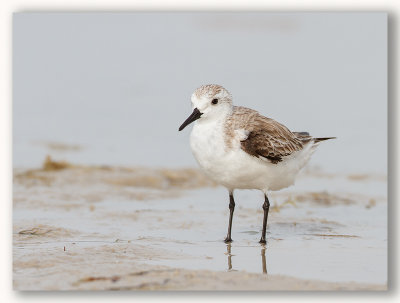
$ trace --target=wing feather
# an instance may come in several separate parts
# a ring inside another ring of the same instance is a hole
[[[244,129],[248,134],[247,138],[240,141],[242,150],[254,157],[265,158],[275,164],[282,161],[282,158],[302,149],[305,143],[309,142],[312,138],[306,133],[293,133],[288,128],[274,120],[263,116],[253,110],[242,107],[234,107],[230,123],[233,130],[238,129]]]

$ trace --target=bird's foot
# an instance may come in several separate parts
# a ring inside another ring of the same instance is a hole
[[[259,242],[261,244],[266,244],[266,242],[265,238],[262,237]]]
[[[232,240],[231,237],[227,236],[224,241],[226,243],[230,243],[234,240]]]

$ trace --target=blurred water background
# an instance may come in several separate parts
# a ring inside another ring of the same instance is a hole
[[[337,136],[338,140],[322,143],[309,164],[331,172],[358,173],[386,173],[387,159],[387,15],[382,13],[186,13],[139,12],[135,13],[15,13],[13,20],[13,166],[20,168],[40,166],[47,154],[75,163],[163,167],[197,166],[189,148],[189,129],[178,133],[178,127],[190,113],[190,95],[200,84],[215,83],[225,86],[233,95],[235,104],[249,107],[284,124],[294,131],[308,131],[315,136]]]

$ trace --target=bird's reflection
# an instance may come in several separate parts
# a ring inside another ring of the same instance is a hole
[[[266,256],[265,254],[266,248],[264,244],[263,244],[261,249],[262,263],[262,269],[264,274],[267,274],[266,260]]]
[[[266,247],[263,243],[261,246],[261,254],[262,272],[265,274],[267,274],[266,257]],[[227,255],[228,259],[228,271],[237,271],[234,269],[232,269],[232,256],[236,256],[232,254],[232,248],[231,243],[227,243],[227,253],[224,253]]]
[[[231,244],[229,243],[227,244],[227,248],[228,264],[228,270],[232,270],[232,259],[231,248]]]

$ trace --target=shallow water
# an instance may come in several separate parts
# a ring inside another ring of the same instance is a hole
[[[184,191],[178,196],[167,198],[155,198],[148,200],[128,200],[122,196],[107,196],[103,199],[93,202],[81,200],[80,196],[70,197],[70,202],[58,199],[64,190],[74,193],[82,185],[30,187],[19,184],[15,185],[14,226],[14,280],[22,285],[26,275],[34,270],[35,259],[46,263],[46,256],[40,256],[44,252],[58,251],[56,258],[48,260],[54,280],[70,265],[61,261],[63,246],[69,253],[83,249],[91,256],[91,263],[108,263],[114,258],[108,252],[131,251],[124,255],[128,260],[150,265],[193,270],[242,271],[323,281],[387,284],[387,204],[385,194],[386,180],[370,176],[369,185],[373,186],[376,192],[351,193],[349,189],[359,186],[360,181],[349,181],[348,177],[339,176],[326,178],[317,178],[305,173],[299,180],[299,186],[305,190],[299,193],[292,188],[270,196],[271,205],[267,233],[267,246],[259,245],[262,220],[262,194],[256,191],[237,191],[232,237],[234,242],[228,245],[223,242],[228,223],[228,196],[226,190],[219,187]],[[312,191],[323,184],[327,186],[327,193]],[[76,271],[70,274],[76,281],[82,278],[82,273]],[[39,269],[30,277],[34,280],[41,277]],[[64,178],[70,173],[66,169],[60,178]],[[330,189],[343,188],[341,194]],[[104,269],[103,273],[112,273],[112,269]],[[39,233],[31,230],[39,225]],[[31,261],[23,263],[28,254]],[[99,182],[94,188],[102,188]]]

